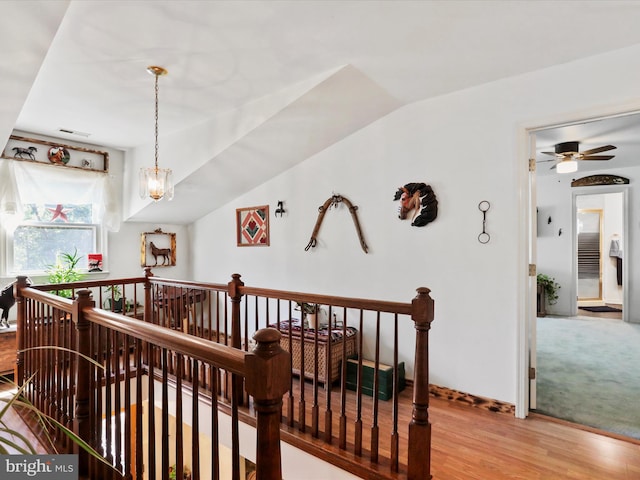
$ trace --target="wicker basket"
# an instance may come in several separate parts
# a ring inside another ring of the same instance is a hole
[[[330,354],[331,360],[330,365],[331,371],[330,378],[332,382],[340,378],[341,367],[343,358],[343,344],[345,343],[342,338],[334,339],[330,343],[328,337],[318,337],[317,345],[318,369],[318,381],[324,383],[328,375],[329,365],[328,359]],[[300,375],[302,363],[301,360],[304,352],[304,374],[305,378],[313,379],[315,372],[315,342],[314,338],[306,337],[302,345],[301,344],[300,336],[292,331],[291,342],[292,373],[296,375]],[[356,347],[356,335],[346,337],[346,359],[357,354]],[[281,346],[284,350],[289,351],[290,341],[287,332],[282,332],[282,337],[280,341]]]

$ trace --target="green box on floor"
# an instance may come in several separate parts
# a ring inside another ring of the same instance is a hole
[[[393,394],[393,367],[379,363],[378,368],[379,375],[378,382],[378,398],[384,400],[388,400],[392,398]],[[363,359],[362,362],[362,392],[369,396],[373,395],[374,376],[375,368],[375,362]],[[349,390],[357,391],[358,358],[347,359],[347,376],[346,385]],[[404,362],[398,363],[398,392],[402,391],[405,387],[405,373]]]

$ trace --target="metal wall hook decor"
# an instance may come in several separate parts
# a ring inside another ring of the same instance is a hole
[[[283,207],[283,201],[278,201],[277,204],[277,208],[274,213],[274,214],[276,218],[279,214],[281,218],[286,211]]]
[[[357,216],[357,211],[358,207],[353,205],[347,198],[340,195],[334,194],[325,201],[323,205],[319,207],[318,211],[319,211],[318,217],[308,245],[305,247],[305,251],[315,247],[317,243],[316,238],[325,215],[327,211],[332,207],[337,207],[339,203],[344,203],[348,208],[351,214],[360,242],[361,246],[365,253],[368,253],[368,247],[365,242]]]
[[[483,219],[482,226],[483,224],[482,232],[478,236],[478,241],[483,244],[489,243],[490,239],[490,235],[486,231],[486,214],[490,207],[490,202],[486,201],[481,201],[478,205],[479,210],[483,213]]]

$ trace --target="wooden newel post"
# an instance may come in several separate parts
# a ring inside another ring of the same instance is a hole
[[[149,323],[153,323],[153,314],[152,291],[152,286],[149,280],[153,275],[150,267],[145,267],[144,270],[145,277],[144,292],[145,301],[143,314],[143,318],[144,322]]]
[[[231,315],[231,345],[235,348],[241,348],[240,312],[240,305],[242,297],[242,294],[238,288],[245,285],[240,279],[241,275],[236,273],[237,274],[232,274],[232,280],[228,284],[228,290],[232,308]]]
[[[429,295],[430,289],[422,287],[417,289],[418,294],[412,301],[412,318],[415,322],[416,336],[416,344],[414,370],[413,401],[412,419],[409,425],[408,480],[419,480],[430,479],[431,429],[428,412],[429,400],[429,364],[428,355],[429,351],[428,334],[431,323],[434,318],[434,303]]]
[[[278,330],[271,328],[266,328],[257,331],[253,337],[257,344],[254,350],[245,356],[245,363],[247,371],[246,380],[247,391],[254,399],[254,405],[257,415],[257,437],[256,480],[282,480],[282,473],[280,439],[280,424],[282,404],[282,397],[289,389],[291,374],[291,355],[281,348],[279,343],[281,335]]]
[[[232,279],[228,284],[228,292],[231,304],[231,346],[238,349],[242,349],[240,322],[240,310],[242,295],[239,288],[245,284],[240,280],[241,274],[232,274]],[[244,405],[243,384],[243,378],[234,374],[232,377],[233,387],[232,391],[238,401],[238,405]]]
[[[77,362],[75,383],[76,391],[74,422],[74,432],[83,440],[93,446],[91,435],[91,413],[89,409],[91,389],[91,366],[88,360],[82,356],[90,357],[91,353],[90,346],[90,323],[84,317],[82,309],[95,306],[90,290],[83,289],[76,292],[76,298],[73,304],[72,317],[76,330],[76,350],[80,355]],[[74,442],[74,453],[79,454],[79,476],[88,475],[89,459],[89,454]]]
[[[26,319],[26,304],[21,290],[29,286],[30,284],[27,276],[18,276],[15,284],[14,285],[14,297],[16,302],[17,314],[16,344],[17,348],[16,357],[16,365],[14,371],[14,379],[16,384],[22,386],[24,382],[24,351],[26,347],[25,339]]]

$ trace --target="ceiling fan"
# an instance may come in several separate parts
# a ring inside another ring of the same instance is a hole
[[[577,161],[590,160],[603,161],[612,159],[615,155],[595,155],[618,148],[612,145],[607,145],[579,152],[579,142],[575,141],[557,143],[554,148],[554,152],[541,152],[544,154],[554,156],[557,163],[550,168],[552,169],[557,168],[558,173],[569,173],[577,170]]]

